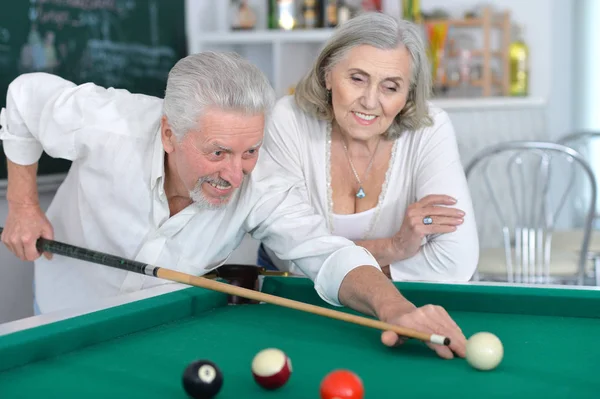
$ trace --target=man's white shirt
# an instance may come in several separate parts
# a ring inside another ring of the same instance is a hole
[[[0,135],[7,158],[16,164],[29,165],[38,161],[43,151],[53,157],[71,160],[72,166],[46,213],[53,227],[56,240],[195,275],[202,275],[225,263],[247,233],[262,241],[283,259],[294,259],[296,264],[315,284],[316,291],[327,302],[339,306],[338,293],[342,281],[348,272],[361,265],[379,267],[371,254],[347,239],[331,236],[322,218],[315,213],[296,189],[279,176],[268,158],[261,153],[256,168],[234,195],[228,205],[218,210],[199,210],[193,204],[171,218],[164,190],[164,153],[160,137],[160,119],[162,115],[162,99],[112,88],[106,89],[89,83],[78,86],[57,76],[41,73],[20,75],[9,87],[6,107],[0,114]],[[54,255],[50,261],[42,257],[35,261],[35,296],[42,313],[73,307],[90,305],[99,300],[167,283],[163,280],[66,257]]]

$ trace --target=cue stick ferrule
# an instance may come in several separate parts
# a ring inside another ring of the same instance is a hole
[[[144,268],[144,274],[155,277],[157,277],[157,275],[159,267],[154,265],[147,264]]]
[[[449,338],[440,335],[434,334],[432,334],[430,338],[430,342],[435,344],[444,345],[446,346],[450,344],[450,342]]]

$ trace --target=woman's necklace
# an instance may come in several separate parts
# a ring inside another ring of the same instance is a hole
[[[333,192],[331,178],[331,160],[332,138],[332,123],[326,123],[325,158],[325,175],[327,192],[326,193],[327,221],[329,230],[333,235],[334,231],[334,213]],[[388,164],[384,182],[378,200],[375,211],[372,217],[367,231],[362,238],[363,240],[372,239],[375,233],[375,226],[378,225],[380,215],[386,196],[389,183],[392,178],[392,171],[394,168],[397,150],[399,140],[395,140],[392,149],[391,155]]]
[[[358,183],[359,187],[358,191],[356,193],[356,197],[360,199],[364,198],[366,196],[366,192],[364,191],[362,182],[352,162],[346,146],[345,141],[341,139],[344,150],[346,154],[351,168],[353,172]],[[381,138],[379,138],[375,149],[371,157],[371,159],[365,171],[364,177],[366,178],[374,161],[374,157],[377,151],[380,141],[381,143]]]

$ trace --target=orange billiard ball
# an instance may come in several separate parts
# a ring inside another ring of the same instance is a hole
[[[334,370],[325,376],[321,383],[320,390],[320,399],[364,399],[364,388],[362,380],[354,373],[348,370]]]

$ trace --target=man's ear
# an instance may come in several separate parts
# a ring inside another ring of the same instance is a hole
[[[176,137],[168,121],[167,117],[163,115],[161,119],[161,139],[164,149],[166,153],[170,153],[174,151],[175,147],[174,145],[176,141]]]

